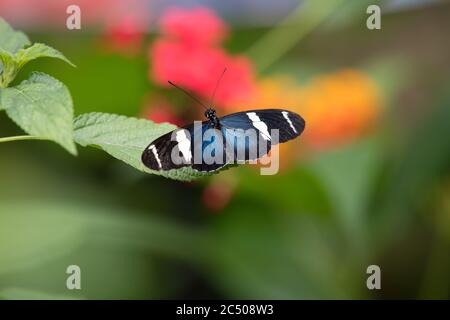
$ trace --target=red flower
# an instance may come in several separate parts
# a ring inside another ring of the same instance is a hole
[[[160,28],[164,34],[175,38],[183,42],[193,44],[204,44],[206,45],[218,43],[226,37],[227,33],[227,27],[214,13],[214,12],[206,8],[196,8],[191,10],[187,10],[179,8],[171,8],[165,13],[160,22]]]
[[[225,67],[228,69],[222,80],[215,99],[220,104],[225,105],[233,103],[250,94],[254,90],[252,68],[250,62],[244,57],[233,57],[228,55],[223,49],[203,46],[199,46],[171,40],[160,39],[156,41],[151,49],[151,56],[153,63],[152,75],[155,81],[160,85],[167,86],[167,81],[170,80],[179,85],[193,91],[202,96],[209,99],[219,78]]]
[[[220,85],[216,92],[215,100],[223,107],[249,100],[253,95],[256,89],[256,88],[251,61],[247,58],[243,56],[226,56],[224,63],[227,70],[220,83]],[[224,66],[221,64],[216,66],[217,70],[215,73],[210,76],[208,94],[211,95],[218,80],[218,76],[223,72]]]
[[[173,9],[169,10],[161,20],[161,27],[165,36],[155,41],[150,50],[150,55],[152,63],[151,77],[160,85],[167,86],[167,81],[169,80],[196,93],[204,98],[209,99],[224,68],[228,70],[222,81],[215,98],[219,105],[225,106],[243,100],[253,93],[254,88],[252,67],[249,60],[241,56],[231,56],[223,49],[215,45],[224,38],[226,31],[225,24],[210,10],[202,8],[193,10]]]

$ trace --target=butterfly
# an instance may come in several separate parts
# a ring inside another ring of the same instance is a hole
[[[206,121],[198,121],[172,131],[151,142],[142,153],[142,161],[146,167],[153,170],[162,171],[176,169],[188,166],[199,172],[210,172],[218,170],[231,163],[243,163],[251,161],[255,161],[268,153],[273,145],[291,140],[301,135],[305,127],[305,120],[296,113],[281,109],[265,109],[244,111],[218,117],[215,109],[206,107],[203,103],[184,90],[169,81],[170,84],[183,91],[205,107],[205,113]]]

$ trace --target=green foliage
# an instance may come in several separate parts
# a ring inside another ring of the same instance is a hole
[[[10,287],[12,288],[7,288],[0,291],[0,299],[13,300],[22,300],[26,299],[31,300],[72,300],[77,299],[72,296],[63,294],[57,294],[40,291],[14,287]]]
[[[205,298],[289,299],[448,298],[448,270],[450,199],[448,137],[450,133],[450,85],[444,86],[445,99],[434,105],[425,85],[434,86],[449,77],[433,60],[421,65],[422,55],[409,62],[415,51],[410,49],[400,62],[383,46],[385,38],[360,28],[364,15],[360,14],[355,26],[338,31],[346,34],[345,42],[330,42],[334,35],[316,33],[309,44],[291,49],[291,59],[278,60],[270,69],[272,74],[291,73],[303,81],[328,69],[359,65],[362,57],[368,73],[377,83],[385,105],[395,107],[394,112],[382,112],[375,136],[331,149],[306,151],[296,165],[273,176],[260,177],[254,167],[241,168],[222,183],[215,181],[205,189],[197,184],[181,184],[161,179],[143,179],[140,170],[148,172],[139,162],[140,150],[153,138],[175,128],[167,124],[156,125],[148,121],[108,114],[84,114],[75,119],[74,142],[98,147],[139,169],[133,171],[117,161],[106,166],[99,152],[87,150],[81,160],[50,150],[40,150],[37,144],[2,145],[0,163],[3,168],[0,191],[0,299],[138,299]],[[69,72],[49,59],[38,65],[40,69],[64,82],[76,98],[78,114],[94,111],[120,113],[130,116],[137,113],[140,98],[151,89],[145,81],[146,62],[92,50],[92,38],[74,32],[70,42],[58,44],[60,35],[51,34],[51,44],[60,49],[70,48],[71,57],[84,66],[75,72]],[[226,208],[212,215],[203,207],[210,190],[233,194]],[[82,290],[67,291],[64,285],[67,277],[64,271],[71,264],[78,264],[82,269]],[[371,263],[382,267],[382,291],[371,291],[366,288],[366,269]],[[339,29],[350,21],[350,11],[341,6],[325,22],[324,27]],[[238,46],[232,39],[237,52],[262,35],[258,28]],[[337,49],[332,58],[322,52],[324,48],[336,44]],[[386,16],[387,27],[395,40],[396,25]],[[405,22],[409,13],[416,22],[418,9],[410,13],[401,10],[401,20]],[[368,56],[365,44],[384,49]],[[2,49],[3,60],[11,62],[15,54]],[[27,64],[18,76],[29,73],[33,64]],[[291,39],[299,36],[298,28],[282,28],[295,34]],[[348,40],[354,40],[355,49],[348,49]],[[115,77],[102,78],[113,69]],[[146,132],[141,141],[138,137],[140,129]],[[441,47],[430,44],[434,53]],[[436,72],[427,73],[431,65]]]
[[[151,121],[147,120],[104,113],[89,113],[78,116],[75,120],[74,125],[74,137],[76,142],[83,146],[95,146],[100,148],[116,158],[130,165],[139,170],[150,173],[157,174],[170,178],[183,181],[189,181],[205,175],[187,167],[175,170],[165,171],[153,171],[148,169],[142,164],[141,157],[143,151],[151,141],[172,130],[177,127],[166,123],[162,124],[156,124]]]
[[[73,66],[74,66],[64,55],[57,50],[41,43],[36,43],[30,46],[30,41],[26,35],[11,28],[4,20],[0,18],[0,88],[5,88],[12,82],[21,68],[27,63],[37,58],[46,57],[57,58],[62,60]]]
[[[189,168],[160,172],[149,170],[142,164],[141,154],[150,141],[174,129],[176,127],[168,124],[156,124],[150,121],[111,114],[95,113],[82,114],[73,122],[73,104],[71,96],[67,88],[63,83],[44,73],[33,72],[28,79],[15,86],[9,86],[21,68],[30,61],[43,57],[48,57],[60,59],[74,66],[62,53],[51,47],[41,43],[36,43],[30,46],[30,42],[24,34],[14,30],[4,21],[0,19],[0,110],[6,110],[7,115],[19,126],[31,136],[3,138],[3,142],[31,138],[51,140],[61,145],[72,154],[77,155],[74,137],[75,128],[75,141],[84,146],[96,146],[118,159],[141,171],[160,175],[180,181],[189,181],[205,175]]]
[[[0,49],[7,52],[16,53],[20,49],[30,44],[30,41],[26,35],[22,32],[16,31],[7,24],[4,20],[0,18]]]
[[[317,217],[297,214],[286,215],[276,211],[268,210],[262,210],[260,201],[252,201],[247,198],[237,206],[229,208],[226,213],[217,218],[218,223],[213,226],[210,234],[211,238],[208,242],[210,248],[208,257],[212,261],[210,271],[217,286],[228,295],[240,299],[289,299],[322,298],[348,298],[351,283],[356,278],[349,269],[340,274],[339,280],[335,275],[335,267],[342,259],[343,252],[334,246],[338,239],[334,228]],[[263,207],[269,203],[271,199],[264,202]],[[319,273],[322,281],[316,281]]]
[[[189,228],[170,219],[157,217],[149,211],[146,215],[101,204],[75,202],[67,198],[60,201],[42,199],[19,203],[0,200],[0,299],[77,299],[94,298],[115,299],[124,297],[131,298],[158,298],[171,288],[169,283],[175,284],[184,279],[186,275],[175,276],[170,280],[164,279],[165,286],[158,285],[161,275],[153,266],[154,256],[164,256],[193,262],[198,260],[204,250],[205,238],[201,230]],[[67,275],[64,271],[70,264],[77,264],[84,270],[90,270],[82,275],[82,290],[68,291],[65,286]],[[145,260],[140,256],[143,252],[149,253]],[[96,281],[103,278],[108,281]],[[145,278],[150,281],[141,281]]]
[[[0,242],[0,275],[15,270],[20,270],[28,267],[27,263],[33,265],[38,261],[41,263],[55,258],[61,255],[63,251],[62,245],[72,249],[79,245],[86,222],[75,215],[71,214],[71,210],[67,208],[57,211],[49,206],[43,210],[29,207],[25,210],[17,207],[10,207],[3,200],[2,211],[0,218],[1,229]],[[10,223],[14,220],[14,226]],[[21,233],[16,231],[21,229]]]
[[[12,79],[16,76],[17,72],[17,68],[16,68],[14,60],[14,56],[10,53],[0,48],[0,89],[7,86]],[[2,108],[0,104],[0,106],[0,111]]]
[[[0,58],[1,62],[0,67],[0,87],[6,87],[13,81],[17,74],[24,65],[33,60],[44,57],[56,58],[64,61],[72,66],[76,66],[68,60],[62,53],[55,49],[42,43],[37,43],[27,48],[22,48],[15,52],[9,51],[4,49],[0,47]]]
[[[369,203],[373,185],[382,161],[382,151],[378,139],[363,139],[352,144],[322,153],[309,164],[312,170],[322,183],[331,201],[334,205],[334,210],[341,226],[353,240],[352,245],[361,246],[365,240],[365,231],[363,227],[367,218],[363,213],[368,211]]]
[[[71,154],[76,154],[76,149],[73,139],[73,103],[69,91],[62,83],[46,74],[36,72],[32,74],[29,79],[24,81],[18,85],[13,87],[3,89],[0,98],[0,103],[6,110],[7,115],[18,125],[25,131],[32,135],[36,135],[45,139],[53,140],[68,150]]]
[[[379,236],[383,243],[390,239],[387,235],[394,235],[398,237],[405,230],[394,229],[398,224],[405,221],[415,207],[423,206],[425,200],[434,192],[433,185],[440,180],[445,180],[448,176],[450,160],[450,150],[448,140],[450,133],[450,97],[450,82],[442,87],[442,96],[431,107],[431,112],[419,124],[415,132],[409,139],[403,148],[399,151],[386,182],[385,188],[377,207],[379,214],[373,220],[370,230],[374,237]]]
[[[30,41],[23,33],[13,30],[5,21],[0,18],[0,58],[1,62],[0,75],[0,110],[5,109],[8,116],[19,126],[34,138],[51,140],[61,145],[71,153],[76,155],[76,149],[73,139],[73,103],[70,93],[64,84],[44,73],[32,73],[28,79],[15,86],[10,86],[20,69],[30,61],[42,57],[49,57],[61,59],[73,66],[73,64],[58,51],[46,45],[37,43],[30,46]]]
[[[66,58],[62,53],[55,49],[51,47],[41,43],[36,43],[31,46],[25,49],[21,49],[17,52],[15,56],[16,62],[20,68],[27,63],[35,59],[45,57],[61,59],[70,65],[74,67],[76,66]]]

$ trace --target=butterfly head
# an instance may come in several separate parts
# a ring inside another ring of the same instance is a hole
[[[205,112],[204,114],[206,118],[210,120],[211,119],[215,117],[216,117],[216,111],[214,109],[210,108],[208,108]]]
[[[204,114],[205,116],[209,121],[212,127],[217,128],[219,127],[219,120],[216,114],[216,110],[212,109],[213,108],[208,108],[205,112]]]

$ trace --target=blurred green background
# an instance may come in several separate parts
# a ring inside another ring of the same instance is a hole
[[[377,84],[381,97],[379,116],[374,129],[353,139],[308,154],[308,148],[275,176],[261,176],[252,166],[240,166],[210,178],[184,183],[142,173],[98,150],[79,147],[79,157],[73,157],[55,144],[43,141],[2,142],[0,149],[0,296],[5,299],[32,298],[130,299],[217,298],[240,299],[354,299],[427,298],[448,299],[450,295],[450,147],[450,45],[445,30],[450,30],[450,4],[446,2],[413,1],[414,5],[390,6],[389,1],[377,2],[383,10],[381,30],[369,30],[365,27],[367,2],[326,1],[311,11],[318,16],[290,14],[290,25],[277,30],[295,1],[263,2],[254,20],[250,9],[240,15],[217,0],[189,4],[208,6],[222,16],[231,29],[224,47],[230,52],[248,54],[262,78],[283,73],[301,84],[320,74],[351,68],[362,70]],[[155,27],[143,36],[144,45],[137,54],[129,55],[102,49],[98,43],[104,29],[97,26],[76,31],[23,18],[12,13],[28,9],[24,6],[0,13],[11,25],[26,32],[33,41],[46,43],[60,50],[78,66],[74,69],[59,61],[39,60],[26,65],[16,83],[35,70],[44,71],[64,82],[72,94],[76,114],[95,111],[142,117],[142,106],[149,93],[167,91],[149,79],[148,47],[157,36]],[[286,50],[264,52],[258,49],[274,30],[284,36]],[[73,264],[80,266],[82,291],[66,289],[66,267]],[[366,268],[372,264],[380,265],[382,290],[368,290]],[[21,135],[21,131],[0,111],[0,136]],[[224,191],[227,202],[217,210],[211,210],[207,197],[220,197]],[[262,25],[257,21],[277,11],[279,17]],[[165,9],[164,1],[154,11]],[[158,25],[156,13],[151,25]],[[0,6],[15,6],[7,1]],[[169,4],[187,5],[181,1]]]

